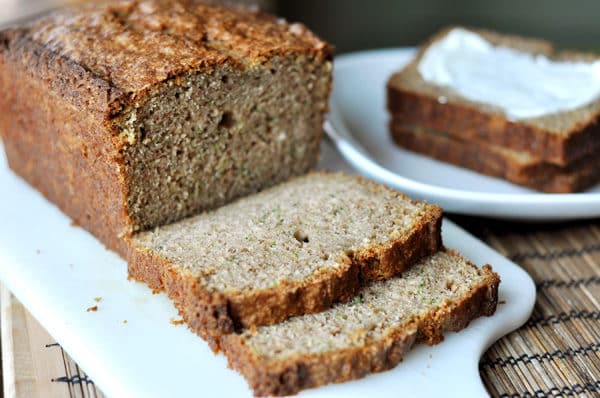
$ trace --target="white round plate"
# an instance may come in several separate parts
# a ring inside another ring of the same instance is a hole
[[[574,194],[549,194],[539,193],[501,180],[480,174],[401,149],[392,142],[388,132],[388,116],[385,100],[385,84],[390,75],[411,60],[415,49],[403,48],[369,51],[343,55],[336,58],[334,69],[334,84],[329,121],[326,125],[326,131],[344,158],[363,175],[405,192],[412,196],[440,204],[446,211],[463,214],[525,220],[549,221],[598,217],[600,213],[600,184],[585,192]]]

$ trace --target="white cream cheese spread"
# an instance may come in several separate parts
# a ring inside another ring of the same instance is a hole
[[[508,118],[513,120],[536,117],[575,109],[587,105],[600,96],[600,61],[593,62],[565,62],[553,61],[542,55],[533,55],[504,47],[496,47],[474,32],[459,28],[454,28],[442,39],[434,43],[427,49],[418,65],[418,71],[425,81],[432,84],[447,86],[463,97],[473,101],[491,104],[502,109]]]

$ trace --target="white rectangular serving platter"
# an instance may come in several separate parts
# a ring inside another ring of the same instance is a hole
[[[528,221],[556,221],[599,217],[600,213],[600,183],[582,192],[570,194],[551,194],[536,192],[500,179],[487,176],[400,148],[391,139],[388,127],[390,116],[386,108],[386,83],[390,76],[412,60],[415,52],[413,47],[392,49],[370,50],[337,56],[334,65],[334,84],[327,132],[344,158],[363,175],[407,193],[414,197],[440,204],[446,211],[463,214]]]
[[[107,250],[91,235],[81,228],[73,226],[69,218],[8,169],[2,147],[0,146],[0,273],[0,279],[80,365],[109,397],[149,397],[220,396],[234,397],[252,396],[243,378],[227,366],[224,356],[212,354],[206,343],[183,327],[170,322],[179,318],[170,301],[162,294],[155,295],[143,284],[127,280],[126,263],[115,254]],[[483,351],[495,340],[522,324],[529,317],[535,297],[535,289],[532,281],[524,271],[455,225],[445,220],[443,234],[446,244],[461,251],[477,264],[491,263],[501,276],[500,300],[504,302],[493,317],[478,320],[462,333],[449,335],[446,342],[434,347],[418,347],[394,370],[347,383],[308,390],[300,394],[306,396],[398,396],[399,392],[404,396],[480,396],[485,393],[478,374],[478,361]],[[321,167],[338,170],[348,168],[328,143],[324,143]],[[451,385],[461,387],[454,393]],[[97,311],[86,311],[96,305]]]

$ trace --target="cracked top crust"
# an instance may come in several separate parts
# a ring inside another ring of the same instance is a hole
[[[161,82],[194,70],[209,70],[213,67],[227,62],[242,68],[267,63],[270,57],[294,54],[310,57],[330,57],[331,47],[313,34],[301,24],[291,24],[254,9],[216,5],[189,0],[150,0],[146,1],[119,1],[95,3],[60,10],[32,22],[25,27],[0,31],[0,52],[17,54],[22,65],[38,64],[37,59],[43,59],[41,70],[33,71],[41,79],[47,78],[50,70],[65,72],[67,68],[77,80],[88,80],[94,86],[93,91],[107,96],[102,102],[105,106],[125,97],[135,99]],[[72,97],[77,88],[71,88],[67,96]]]

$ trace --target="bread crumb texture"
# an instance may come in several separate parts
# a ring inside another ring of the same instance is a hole
[[[344,265],[340,258],[368,249],[372,249],[409,236],[431,213],[432,207],[424,203],[414,202],[397,192],[369,182],[340,174],[312,174],[280,185],[213,211],[147,232],[135,236],[136,245],[154,251],[174,264],[180,272],[189,271],[196,275],[209,291],[246,290],[278,288],[281,283],[290,283],[308,280],[312,276]]]
[[[407,326],[417,317],[423,316],[437,308],[448,307],[464,298],[488,276],[485,272],[452,253],[440,252],[429,257],[404,273],[402,277],[375,282],[361,291],[357,298],[346,304],[338,304],[324,312],[292,318],[280,324],[258,327],[255,333],[248,331],[243,335],[247,342],[260,357],[266,360],[282,360],[289,356],[324,353],[337,350],[363,346],[370,341],[382,339],[395,328]]]

